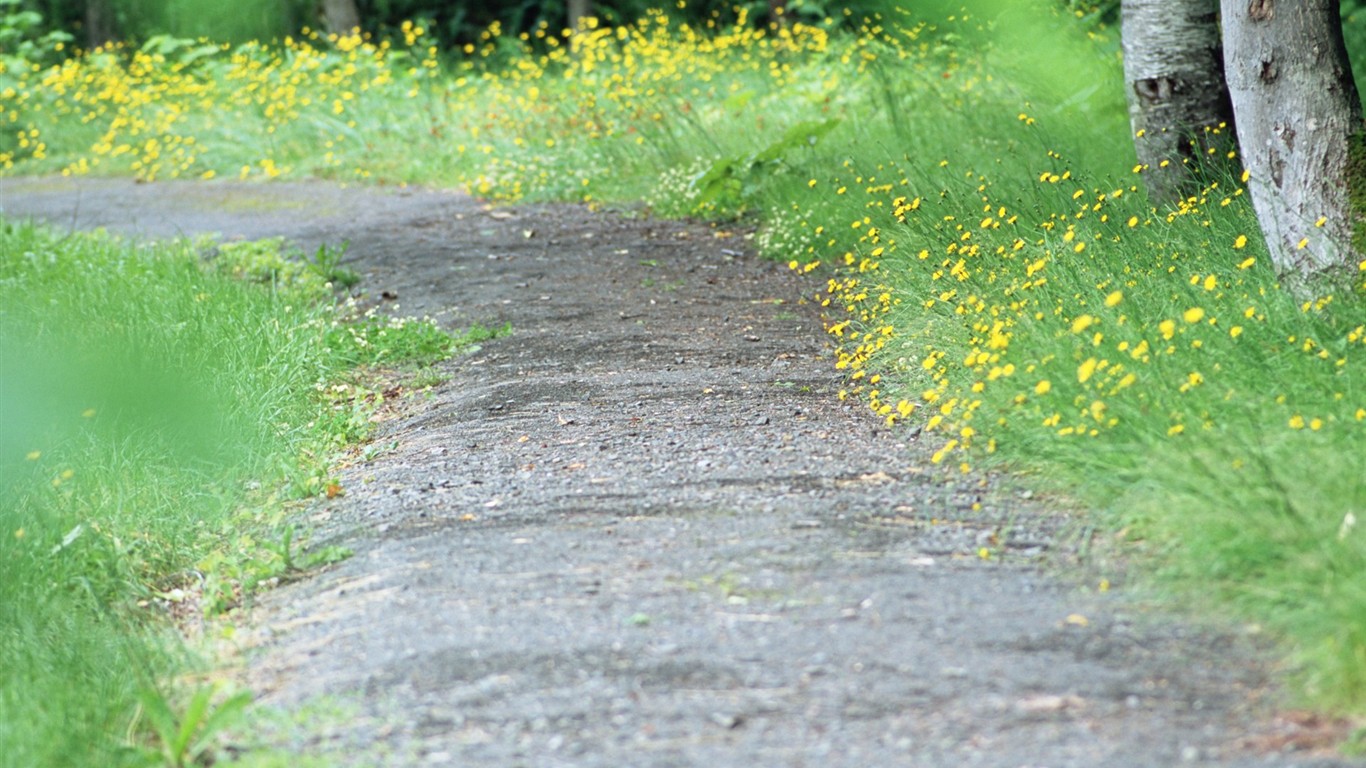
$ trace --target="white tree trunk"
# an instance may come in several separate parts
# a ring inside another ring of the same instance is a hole
[[[1361,105],[1344,48],[1338,0],[1222,0],[1225,65],[1251,197],[1276,266],[1284,273],[1304,276],[1356,262],[1353,233],[1362,226],[1360,211],[1352,211],[1350,190],[1359,196],[1366,192]]]
[[[577,32],[582,19],[590,15],[591,11],[589,0],[568,0],[567,5],[567,28],[572,32]]]
[[[329,33],[340,35],[348,35],[361,25],[358,9],[355,0],[322,0],[322,12],[324,25]]]
[[[1232,112],[1223,76],[1218,19],[1218,0],[1121,0],[1122,34],[1126,91],[1136,148],[1150,199],[1159,205],[1177,202],[1188,189],[1197,165],[1220,162],[1233,144]]]

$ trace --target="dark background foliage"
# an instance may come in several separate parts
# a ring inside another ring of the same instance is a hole
[[[8,6],[40,14],[46,28],[69,32],[82,46],[91,40],[91,7],[104,16],[110,37],[138,42],[158,34],[191,37],[205,36],[235,42],[257,39],[268,40],[295,33],[304,26],[319,27],[321,14],[319,0],[243,0],[209,3],[198,0],[0,0],[0,9]],[[407,20],[419,21],[442,44],[457,44],[473,40],[491,24],[497,21],[505,32],[517,33],[533,30],[543,24],[556,32],[564,28],[567,18],[566,0],[516,0],[494,4],[467,0],[355,0],[365,31],[383,36]],[[592,14],[612,25],[636,20],[652,7],[662,8],[675,18],[696,23],[712,18],[733,19],[742,8],[756,24],[770,21],[769,0],[689,0],[681,9],[676,1],[664,3],[648,0],[598,0],[592,3]],[[894,5],[886,0],[856,0],[841,2],[826,0],[788,0],[787,16],[811,22],[831,17],[838,19],[867,16]]]
[[[202,0],[0,0],[0,54],[18,54],[19,43],[55,33],[82,48],[102,39],[121,39],[137,44],[157,34],[235,42],[277,39],[307,26],[320,27],[322,0],[241,0],[207,3]],[[505,33],[518,34],[544,25],[555,32],[567,25],[567,0],[514,0],[497,4],[469,0],[356,0],[364,30],[379,36],[389,35],[405,20],[419,21],[438,44],[448,46],[471,41],[496,21]],[[591,12],[611,25],[633,21],[655,6],[664,9],[674,18],[696,24],[715,18],[730,21],[743,9],[753,24],[772,22],[770,0],[688,0],[683,4],[650,0],[594,0]],[[971,0],[956,3],[931,0],[911,4],[894,0],[786,0],[786,18],[809,22],[854,23],[873,14],[894,15],[895,9],[934,6],[948,11]],[[1341,0],[1344,34],[1358,82],[1366,75],[1366,0]],[[1118,28],[1121,0],[1057,0],[1082,23],[1098,30]]]

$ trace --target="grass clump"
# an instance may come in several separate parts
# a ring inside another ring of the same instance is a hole
[[[31,766],[144,764],[154,752],[176,765],[206,751],[209,737],[241,708],[242,696],[205,689],[184,691],[169,682],[198,663],[173,630],[169,618],[227,610],[257,581],[346,555],[333,549],[300,554],[288,521],[287,497],[324,493],[326,488],[303,480],[325,470],[332,446],[361,435],[369,411],[361,398],[338,403],[320,396],[327,382],[344,379],[357,362],[328,342],[346,323],[338,318],[331,290],[306,267],[266,288],[234,277],[223,252],[211,260],[193,243],[135,244],[100,235],[57,235],[39,228],[0,222],[0,564],[0,721],[0,750],[6,764]],[[375,358],[403,362],[416,347],[428,361],[454,348],[431,323],[409,322]],[[252,244],[253,260],[279,259],[279,243]]]

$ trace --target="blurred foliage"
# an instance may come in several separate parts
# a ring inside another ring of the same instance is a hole
[[[1099,26],[1118,26],[1120,18],[1120,0],[1061,0],[1066,9],[1085,22]]]
[[[231,3],[207,3],[189,0],[0,0],[0,56],[15,56],[46,64],[87,41],[86,8],[92,2],[102,2],[111,16],[113,28],[124,38],[139,43],[158,34],[184,38],[208,37],[217,41],[240,42],[281,38],[306,26],[319,26],[318,3],[311,0],[241,0]],[[438,44],[449,46],[471,42],[492,25],[513,35],[543,27],[558,31],[567,24],[567,0],[516,0],[504,3],[480,3],[467,0],[356,0],[365,31],[384,37],[393,36],[405,20],[419,21]],[[591,13],[611,25],[628,23],[642,17],[648,9],[663,5],[674,19],[705,27],[710,20],[730,20],[742,13],[756,25],[774,22],[768,0],[688,0],[684,3],[661,3],[656,0],[600,0],[591,3]],[[903,4],[889,0],[787,0],[783,19],[835,25],[856,24],[868,17],[894,18],[905,12]],[[1344,37],[1358,83],[1366,77],[1366,0],[1341,0]],[[1056,0],[1090,32],[1117,31],[1120,23],[1120,0]],[[941,3],[949,13],[962,3]]]
[[[23,0],[0,0],[0,61],[11,58],[42,64],[50,63],[61,56],[73,38],[67,32],[46,26],[42,13],[25,7]]]
[[[138,42],[159,34],[193,38],[204,36],[220,41],[239,42],[280,38],[303,27],[320,25],[318,3],[307,0],[241,0],[231,3],[204,3],[197,0],[103,0],[111,13],[115,28],[123,38]],[[517,33],[534,29],[543,24],[557,30],[566,25],[566,0],[520,0],[494,4],[455,0],[356,0],[363,26],[369,33],[384,34],[398,28],[405,19],[422,22],[434,37],[446,44],[469,42],[495,22],[506,32]],[[26,26],[31,28],[41,18],[43,28],[63,30],[85,41],[86,3],[67,0],[5,0],[0,5],[0,14],[10,8],[27,13]],[[707,19],[713,13],[732,13],[743,7],[754,18],[763,18],[768,6],[765,0],[732,3],[721,0],[697,0],[681,10],[671,5],[673,14],[689,20]],[[610,23],[634,20],[659,3],[648,0],[617,0],[592,3],[592,13]],[[825,3],[820,0],[799,0],[792,5],[803,7],[805,15],[825,15]]]
[[[1366,0],[1342,0],[1341,5],[1344,38],[1355,78],[1359,89],[1366,80]]]
[[[357,0],[363,20],[372,31],[395,28],[406,19],[423,20],[431,32],[444,42],[462,43],[476,39],[480,32],[495,23],[503,30],[514,34],[531,31],[543,25],[557,31],[567,25],[567,3],[563,0],[524,0],[495,4],[422,0]],[[686,4],[661,3],[656,0],[613,0],[609,2],[591,2],[590,13],[610,25],[627,24],[642,18],[648,10],[662,6],[674,19],[701,26],[714,19],[729,20],[741,15],[759,24],[773,22],[768,0],[687,0]],[[886,0],[787,0],[782,16],[812,24],[831,19],[839,21],[890,12],[899,4]]]
[[[320,26],[318,3],[308,0],[238,0],[232,3],[204,3],[199,0],[95,0],[103,3],[112,17],[115,30],[122,38],[138,43],[157,35],[193,38],[202,36],[229,42],[278,39],[305,26]],[[468,0],[356,0],[364,30],[385,37],[409,20],[423,23],[429,35],[445,46],[475,41],[482,32],[495,24],[505,33],[529,32],[542,26],[559,32],[567,23],[567,0],[516,0],[504,3],[481,3]],[[689,0],[684,4],[651,0],[614,0],[590,2],[590,13],[611,25],[630,23],[644,16],[647,10],[663,6],[674,19],[702,26],[715,19],[731,20],[741,13],[757,25],[773,21],[768,0]],[[784,19],[815,23],[825,21],[856,23],[864,17],[890,14],[901,5],[891,0],[787,0],[783,13]],[[61,30],[86,43],[86,8],[91,0],[2,0],[0,11],[8,7],[34,15],[28,21],[46,30]]]
[[[5,37],[6,17],[26,13],[24,35],[31,40],[57,31],[83,48],[88,47],[90,36],[87,27],[87,7],[96,1],[107,15],[110,30],[116,37],[139,43],[158,35],[192,38],[209,37],[217,41],[236,42],[273,39],[295,32],[304,25],[316,24],[315,3],[310,0],[236,0],[230,3],[206,3],[194,0],[5,0],[0,0],[0,53],[13,53]]]
[[[115,11],[116,27],[127,37],[141,41],[153,35],[162,34],[183,38],[207,37],[220,42],[242,43],[254,40],[270,40],[296,31],[301,27],[312,22],[310,8],[312,4],[306,0],[235,0],[231,2],[207,3],[200,0],[107,0]]]

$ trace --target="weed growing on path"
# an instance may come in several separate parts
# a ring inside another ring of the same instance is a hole
[[[168,768],[180,768],[202,764],[205,757],[210,754],[213,742],[222,730],[235,724],[251,701],[250,694],[240,692],[214,701],[217,690],[215,686],[202,686],[192,693],[183,708],[175,708],[160,691],[146,690],[141,698],[142,714],[155,735],[160,757]]]

